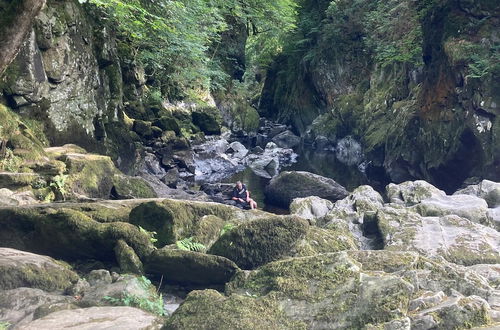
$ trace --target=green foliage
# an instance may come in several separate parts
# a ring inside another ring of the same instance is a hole
[[[13,152],[10,148],[6,148],[5,150],[5,154],[1,160],[0,158],[0,170],[4,171],[13,172],[17,172],[22,164],[23,163],[22,159],[14,154]]]
[[[163,299],[161,293],[157,298],[153,299],[149,299],[144,297],[139,297],[135,295],[125,294],[121,298],[117,298],[106,296],[103,298],[110,303],[119,306],[124,306],[136,307],[152,313],[161,316],[165,315],[164,304]],[[150,290],[151,286],[151,281],[144,276],[142,276],[139,278],[139,283],[144,290]]]
[[[294,28],[296,0],[279,0],[275,1],[255,0],[241,0],[228,2],[223,0],[78,0],[99,9],[107,18],[117,25],[120,33],[120,47],[122,56],[129,56],[130,62],[138,62],[146,67],[146,72],[155,78],[157,87],[170,99],[187,98],[191,90],[201,94],[208,89],[222,89],[228,76],[215,59],[219,47],[215,46],[220,41],[221,33],[229,29],[228,18],[238,18],[247,23],[247,29],[250,35],[249,50],[250,58],[255,61],[269,62],[272,55],[280,51],[284,34]]]
[[[177,248],[181,250],[187,251],[204,252],[207,250],[206,246],[200,243],[195,242],[193,241],[193,237],[189,237],[178,241],[176,243]]]
[[[66,185],[68,177],[68,175],[57,175],[52,178],[52,179],[49,185],[52,189],[55,195],[60,199],[64,200],[65,198],[65,194],[67,193],[66,189]]]
[[[226,223],[222,229],[220,235],[221,236],[222,236],[236,227],[237,226],[231,223]]]
[[[149,241],[153,244],[157,242],[159,240],[156,238],[157,232],[155,231],[148,231],[143,228],[144,227],[138,226],[141,233],[142,233],[148,237]]]
[[[12,325],[8,322],[2,321],[0,321],[0,330],[5,330],[10,329],[8,328]]]

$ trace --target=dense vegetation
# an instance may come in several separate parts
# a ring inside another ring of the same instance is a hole
[[[226,60],[218,55],[222,53],[221,37],[223,33],[243,27],[246,31],[238,31],[249,36],[248,49],[250,67],[253,63],[268,64],[273,56],[282,49],[284,35],[294,27],[296,13],[294,0],[282,0],[269,2],[262,0],[242,0],[231,2],[216,0],[80,0],[80,2],[95,6],[102,10],[108,19],[119,26],[121,46],[126,57],[132,54],[131,60],[145,66],[149,76],[154,82],[155,88],[167,97],[175,99],[198,95],[210,90],[224,89],[227,85],[227,80],[231,78],[221,64]]]

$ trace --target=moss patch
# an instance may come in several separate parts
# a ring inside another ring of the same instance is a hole
[[[264,218],[258,219],[242,224],[226,233],[210,248],[209,253],[224,256],[234,261],[241,267],[245,269],[252,269],[285,256],[292,254],[292,249],[297,245],[298,241],[305,237],[309,229],[309,225],[307,221],[297,217],[282,217],[276,216],[274,217]]]

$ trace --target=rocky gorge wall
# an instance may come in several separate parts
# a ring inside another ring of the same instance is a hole
[[[312,142],[319,137],[335,141],[346,136],[352,136],[361,141],[373,168],[383,168],[392,181],[400,182],[408,179],[423,178],[449,191],[456,190],[465,179],[474,176],[498,180],[500,159],[499,122],[499,65],[498,5],[493,1],[451,1],[303,1],[297,31],[291,38],[290,45],[269,71],[260,103],[261,114],[292,124],[296,130]]]

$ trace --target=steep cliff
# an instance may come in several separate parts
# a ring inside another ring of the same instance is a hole
[[[333,140],[352,135],[361,140],[373,166],[383,167],[394,182],[414,178],[424,178],[448,190],[456,189],[466,178],[474,176],[498,179],[500,174],[499,104],[500,100],[499,7],[496,1],[431,0],[407,1],[317,1],[303,0],[298,29],[290,38],[289,46],[269,70],[260,105],[262,114],[293,124],[297,131],[312,138],[323,135]]]

